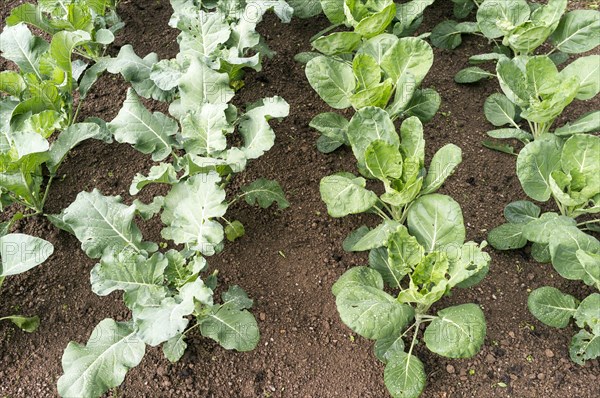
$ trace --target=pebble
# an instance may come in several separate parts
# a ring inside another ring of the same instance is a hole
[[[545,378],[545,374],[541,373],[539,373],[538,375],[537,373],[537,378],[540,380],[544,380]]]
[[[455,369],[453,365],[450,364],[446,366],[446,369],[449,374],[453,374],[455,373]]]
[[[265,321],[266,319],[266,315],[265,313],[261,313],[259,314],[259,318],[261,321]]]
[[[485,357],[486,362],[491,363],[495,362],[495,357],[491,354],[487,354],[486,359]]]
[[[554,356],[554,354],[552,350],[548,349],[545,350],[545,355],[549,358],[555,357]]]

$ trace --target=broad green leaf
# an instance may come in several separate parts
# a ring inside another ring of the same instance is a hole
[[[535,141],[527,144],[519,154],[517,161],[517,175],[526,194],[533,199],[539,201],[547,201],[551,195],[551,191],[549,183],[549,177],[552,172],[560,167],[562,148],[562,143],[560,139],[552,135],[544,135]]]
[[[479,67],[469,67],[459,71],[454,78],[455,82],[462,84],[474,83],[482,80],[491,78],[495,76],[494,74],[490,73]]]
[[[321,6],[325,15],[329,20],[333,24],[338,24],[344,22],[346,19],[344,12],[344,0],[320,0]]]
[[[479,7],[477,13],[477,21],[482,32],[487,38],[492,39],[498,38],[502,36],[507,32],[527,21],[530,16],[530,8],[528,4],[525,0],[510,0],[502,1],[486,0]]]
[[[421,245],[424,246],[427,253],[442,249],[447,246],[456,245],[462,246],[464,242],[466,234],[462,212],[458,203],[448,196],[437,194],[431,194],[422,197],[416,200],[408,212],[408,228],[411,235],[415,236]]]
[[[153,166],[147,176],[139,173],[135,175],[129,190],[130,195],[136,195],[148,185],[158,183],[172,185],[178,182],[177,174],[173,165],[169,163],[160,163],[159,165]]]
[[[332,287],[332,294],[337,297],[344,289],[352,289],[356,287],[366,286],[375,288],[382,291],[384,287],[382,276],[376,270],[365,267],[354,267],[347,271],[336,281]]]
[[[187,344],[185,340],[185,334],[180,334],[175,336],[163,344],[162,349],[165,356],[171,363],[175,363],[179,361],[185,352],[187,348]]]
[[[440,48],[450,50],[457,48],[462,42],[461,31],[457,29],[458,22],[450,20],[446,20],[439,24],[434,27],[431,33],[430,40],[434,46]]]
[[[369,231],[362,236],[351,246],[349,251],[365,251],[388,245],[387,244],[389,238],[402,224],[394,220],[386,220],[375,228]]]
[[[54,248],[52,244],[42,239],[24,234],[15,233],[5,235],[0,238],[0,279],[7,276],[16,275],[25,272],[45,262],[54,253]]]
[[[532,134],[523,130],[514,128],[504,128],[502,129],[492,130],[485,133],[490,137],[498,139],[516,139],[524,143],[529,143],[527,142],[533,141],[534,138]]]
[[[26,73],[34,73],[41,81],[41,74],[39,68],[40,60],[42,56],[49,48],[49,44],[40,37],[33,36],[27,26],[23,23],[13,26],[6,26],[0,35],[0,51],[3,57],[17,64],[22,71]]]
[[[423,122],[429,122],[435,115],[439,109],[441,102],[441,98],[438,92],[432,89],[427,88],[422,90],[416,90],[414,96],[404,110],[405,115],[418,117]]]
[[[181,13],[178,15],[177,28],[181,31],[178,37],[178,41],[180,48],[180,53],[188,55],[202,60],[210,58],[218,47],[226,42],[230,38],[231,30],[222,13],[216,12],[206,12],[202,9],[194,13]]]
[[[11,134],[12,142],[17,153],[18,159],[22,159],[29,155],[36,154],[43,154],[43,158],[46,158],[46,153],[49,149],[49,142],[37,133],[29,131],[16,131]]]
[[[378,12],[363,19],[354,27],[354,31],[367,38],[372,38],[384,32],[396,15],[396,6],[394,2],[390,2],[387,6]]]
[[[551,263],[551,257],[549,249],[549,244],[542,244],[534,242],[531,248],[531,254],[534,259],[538,262],[545,264]]]
[[[58,67],[62,69],[67,74],[68,78],[72,78],[72,67],[71,60],[73,51],[77,46],[85,43],[91,41],[91,35],[87,32],[79,30],[73,32],[65,31],[61,31],[53,36],[50,46],[50,55],[56,63]]]
[[[172,147],[176,142],[174,137],[178,132],[178,127],[176,121],[159,112],[152,114],[147,110],[133,90],[129,89],[127,94],[127,98],[117,116],[108,125],[116,140],[120,143],[128,143],[134,146],[135,149],[145,154],[152,154],[153,161],[161,161],[168,157],[172,151]]]
[[[556,229],[554,234],[550,237],[550,251],[552,258],[552,263],[556,271],[562,276],[567,279],[574,280],[583,280],[589,276],[577,257],[577,252],[580,250],[596,254],[600,253],[600,241],[590,235],[586,234],[574,226],[564,226]]]
[[[143,296],[153,296],[164,297],[166,293],[164,286],[164,273],[168,263],[167,259],[161,254],[156,254],[149,258],[145,256],[136,254],[133,252],[121,251],[123,252],[107,254],[102,258],[100,263],[95,266],[91,272],[91,281],[92,289],[98,296],[105,296],[115,291],[120,290],[129,293],[132,297]]]
[[[111,319],[105,319],[96,326],[86,346],[82,346],[73,342],[69,343],[62,357],[62,365],[64,373],[58,381],[58,393],[64,397],[87,397],[91,398],[100,396],[112,388],[119,386],[123,381],[128,370],[138,365],[141,361],[145,353],[145,344],[136,337],[136,333],[128,323],[118,323]]]
[[[596,253],[587,252],[583,250],[578,250],[576,253],[577,258],[585,272],[582,279],[585,283],[596,288],[600,290],[600,254]]]
[[[528,223],[538,219],[541,213],[540,207],[531,202],[527,201],[517,201],[511,203],[505,207],[504,211],[504,215],[506,219],[509,223]]]
[[[243,225],[240,221],[236,220],[228,224],[225,228],[225,234],[227,239],[231,242],[232,242],[245,235],[245,229]]]
[[[52,144],[49,151],[49,156],[50,158],[47,163],[49,169],[52,173],[56,173],[60,165],[68,152],[87,139],[95,139],[107,142],[111,141],[110,133],[106,130],[94,123],[76,123],[61,132],[57,139]]]
[[[385,33],[374,37],[364,42],[364,44],[358,49],[357,54],[367,54],[374,58],[380,66],[382,64],[384,57],[387,53],[399,40],[396,36],[392,34],[387,34]]]
[[[0,318],[0,320],[4,320],[12,322],[16,326],[20,329],[28,333],[33,333],[39,328],[40,320],[38,316],[31,317],[27,317],[23,316],[14,315]]]
[[[374,87],[380,83],[382,75],[381,74],[381,70],[375,59],[371,56],[367,54],[358,54],[354,57],[353,64],[353,70],[358,83],[357,89],[362,90]]]
[[[394,89],[394,85],[391,79],[388,79],[381,84],[356,92],[350,97],[350,101],[354,109],[360,109],[369,106],[374,106],[384,108],[388,103],[392,95]]]
[[[585,330],[581,330],[573,337],[569,348],[570,358],[576,363],[583,366],[587,360],[591,360],[600,357],[600,333],[593,334]]]
[[[576,311],[579,304],[577,299],[571,295],[565,294],[553,287],[546,286],[535,290],[529,295],[528,302],[528,307],[531,313],[541,322],[549,326],[559,328],[565,328],[569,323]]]
[[[502,90],[509,99],[512,102],[520,106],[529,106],[531,93],[528,89],[527,82],[527,78],[525,74],[525,67],[520,65],[525,62],[522,58],[516,59],[510,59],[503,57],[498,62],[496,68],[497,76]]]
[[[561,159],[562,169],[566,172],[570,172],[574,170],[594,178],[598,182],[598,174],[600,174],[600,137],[586,134],[578,134],[570,137],[564,144]]]
[[[90,258],[100,258],[104,254],[128,248],[138,252],[147,249],[156,249],[155,245],[142,244],[142,235],[134,220],[136,210],[134,206],[124,205],[120,196],[108,197],[103,195],[96,189],[91,192],[81,192],[73,203],[64,211],[63,222],[68,225],[82,244],[82,248]]]
[[[246,202],[250,205],[258,205],[265,210],[276,202],[280,211],[289,207],[289,204],[281,187],[278,182],[261,178],[241,189],[245,197]]]
[[[20,97],[21,93],[27,88],[27,86],[23,78],[17,73],[13,71],[6,70],[1,72],[0,73],[0,92],[6,93],[10,96],[16,97]]]
[[[469,358],[478,353],[484,343],[486,332],[486,324],[483,312],[477,304],[465,304],[457,306],[446,308],[437,313],[437,318],[432,321],[430,325],[426,328],[423,339],[427,346],[427,348],[441,356],[452,358]]]
[[[424,164],[425,158],[425,142],[423,134],[423,126],[421,120],[416,117],[410,117],[403,121],[400,129],[401,143],[401,151],[406,158],[410,158],[417,159],[420,164]]]
[[[600,294],[596,293],[592,293],[580,303],[574,315],[577,325],[582,329],[587,327],[595,334],[600,334]]]
[[[356,82],[353,71],[351,66],[339,61],[334,60],[323,56],[310,60],[306,66],[305,72],[311,86],[327,104],[336,109],[344,109],[352,106],[349,99],[356,87]]]
[[[353,32],[337,32],[319,38],[312,43],[313,48],[326,55],[330,55],[330,56],[347,53],[352,53],[361,43],[362,37],[360,34]]]
[[[518,109],[505,95],[497,93],[487,98],[484,106],[484,110],[487,120],[495,126],[500,127],[508,124],[515,126],[518,119]]]
[[[13,26],[23,22],[31,25],[51,34],[55,33],[56,29],[52,27],[45,15],[44,16],[42,7],[29,3],[25,3],[12,9],[10,14],[6,19],[6,24],[9,26]]]
[[[293,8],[294,12],[294,16],[302,19],[309,18],[313,17],[322,13],[323,10],[319,1],[292,0],[286,0],[287,3]]]
[[[204,319],[200,320],[200,329],[203,336],[208,337],[216,341],[224,348],[229,350],[233,349],[241,352],[252,351],[258,344],[260,337],[258,326],[254,317],[249,311],[236,309],[235,304],[226,304],[214,306],[212,310]]]
[[[213,219],[224,216],[227,209],[226,194],[221,185],[221,177],[213,171],[209,173],[194,175],[184,182],[176,183],[165,198],[165,204],[161,219],[166,226],[161,233],[164,238],[172,240],[177,244],[186,244],[190,249],[208,256],[215,254],[224,237],[223,226]]]
[[[579,100],[588,100],[596,96],[600,91],[600,55],[597,54],[579,58],[567,66],[561,71],[560,75],[569,78],[576,75],[580,81],[580,85],[576,97]]]
[[[393,398],[419,398],[426,385],[426,375],[423,364],[416,356],[407,354],[403,352],[398,352],[389,360],[385,368],[384,375],[384,381],[386,386]]]
[[[149,301],[137,300],[132,309],[133,317],[137,329],[137,336],[147,344],[154,346],[161,344],[169,340],[183,332],[189,323],[188,316],[194,313],[196,301],[204,305],[212,305],[213,295],[213,291],[203,283],[202,279],[196,279],[195,281],[184,285],[179,291],[179,294],[173,297],[166,297],[159,301]]]
[[[319,131],[322,135],[319,139],[318,143],[318,147],[321,152],[328,153],[332,152],[336,149],[345,144],[349,144],[346,137],[346,133],[349,122],[342,116],[338,114],[330,112],[322,113],[313,118],[309,126]]]
[[[392,233],[387,241],[388,253],[387,262],[389,273],[394,279],[394,287],[400,286],[400,282],[404,276],[411,272],[417,265],[421,263],[425,255],[424,250],[415,237],[411,236],[406,228],[402,226]]]
[[[556,232],[557,228],[564,226],[576,226],[577,222],[571,217],[559,215],[555,213],[545,213],[538,219],[532,220],[523,226],[523,237],[529,241],[545,244],[549,243],[550,239]]]
[[[390,360],[398,355],[404,354],[405,345],[400,333],[397,333],[397,335],[391,335],[377,340],[374,346],[374,352],[377,358],[385,364],[387,364]]]
[[[290,108],[288,103],[282,98],[277,97],[265,98],[249,106],[247,111],[242,117],[239,123],[239,130],[244,140],[244,146],[242,149],[248,159],[255,159],[261,156],[273,147],[275,139],[275,133],[268,122],[274,118],[282,118],[288,116]]]
[[[447,280],[450,288],[457,286],[461,288],[469,288],[481,282],[487,275],[489,271],[489,263],[492,261],[490,255],[482,250],[487,245],[483,244],[479,245],[474,242],[468,242],[462,246],[458,254],[455,248],[446,252],[449,259],[449,268],[448,273],[451,277]]]
[[[353,117],[348,127],[347,135],[355,156],[361,168],[365,163],[365,153],[370,144],[374,141],[380,140],[394,146],[399,146],[400,142],[398,135],[395,130],[394,125],[389,116],[383,109],[375,107],[368,107],[360,109]]]
[[[554,134],[558,136],[569,136],[574,134],[589,133],[594,132],[600,130],[600,111],[593,111],[585,114],[575,121],[571,123],[568,123],[554,131]]]
[[[413,76],[409,71],[400,77],[396,83],[396,91],[393,100],[386,110],[392,118],[395,118],[403,113],[411,102],[417,90],[417,85]]]
[[[234,128],[227,118],[228,104],[222,103],[217,104],[205,103],[197,110],[192,112],[188,112],[181,120],[181,135],[184,140],[183,145],[187,153],[205,156],[212,156],[223,151],[227,148],[227,142],[226,135],[233,132]]]
[[[195,58],[193,58],[187,72],[182,75],[179,82],[180,96],[180,103],[172,106],[180,106],[184,112],[198,109],[203,103],[223,104],[227,103],[233,98],[234,94],[233,90],[229,87],[229,78],[227,74],[217,72],[211,69],[203,62]]]
[[[365,153],[365,162],[367,170],[376,178],[383,181],[387,181],[390,179],[400,179],[402,176],[402,165],[403,159],[397,146],[391,145],[382,140],[376,140],[369,145]]]
[[[343,245],[344,252],[351,252],[354,245],[359,241],[367,234],[372,230],[368,227],[364,225],[352,231],[344,240]]]
[[[487,240],[496,250],[510,250],[523,248],[527,244],[527,240],[523,235],[524,224],[520,223],[507,223],[495,228],[489,232]]]
[[[245,291],[241,287],[234,285],[230,286],[228,290],[222,293],[222,297],[224,304],[226,304],[230,307],[239,310],[248,309],[252,308],[254,303],[252,299],[250,299]]]
[[[430,164],[427,175],[424,181],[421,194],[424,195],[436,192],[439,189],[449,176],[451,176],[462,161],[462,152],[460,148],[453,144],[447,144],[438,151],[433,157]]]
[[[365,212],[372,208],[376,203],[378,199],[377,195],[372,191],[365,189],[366,181],[362,178],[340,174],[324,177],[320,184],[320,191],[322,199],[326,203],[329,215],[337,218],[346,216],[350,214],[356,214]]]
[[[364,285],[359,285],[352,288],[344,289],[337,295],[336,302],[342,321],[355,332],[366,338],[373,339],[377,339],[385,337],[405,327],[412,319],[414,315],[414,311],[410,306],[401,304],[393,297],[378,288]]]
[[[404,73],[409,72],[413,75],[417,84],[420,84],[429,71],[433,63],[433,51],[429,44],[421,39],[412,37],[400,39],[384,54],[380,64],[386,74],[396,82]]]
[[[570,54],[577,54],[589,51],[600,45],[600,12],[591,10],[576,10],[568,13],[562,18],[555,32],[552,34],[551,39],[556,48],[563,52]]]

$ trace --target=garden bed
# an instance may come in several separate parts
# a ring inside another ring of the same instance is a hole
[[[254,313],[258,320],[262,338],[256,350],[245,354],[227,351],[198,334],[188,340],[189,347],[179,364],[170,364],[159,349],[150,349],[140,366],[133,369],[113,395],[123,397],[344,397],[379,398],[388,396],[382,377],[383,366],[372,353],[372,342],[355,335],[340,321],[330,287],[347,268],[366,263],[366,255],[343,252],[342,243],[348,233],[363,224],[373,225],[376,220],[364,215],[332,220],[319,196],[319,179],[340,170],[354,170],[355,161],[349,148],[324,156],[314,146],[319,134],[307,126],[316,114],[330,110],[310,87],[302,65],[294,62],[294,55],[310,49],[309,39],[329,23],[323,16],[284,24],[271,15],[258,27],[277,55],[258,73],[249,73],[239,94],[239,104],[278,94],[291,104],[290,116],[276,124],[277,139],[275,147],[235,180],[236,187],[262,177],[279,180],[291,203],[290,209],[261,211],[238,202],[231,213],[246,226],[247,235],[208,262],[227,285],[240,284],[255,301]],[[423,350],[419,354],[429,375],[424,397],[537,397],[551,394],[566,397],[596,397],[599,393],[599,360],[589,361],[584,368],[569,361],[568,344],[574,332],[573,328],[551,329],[538,322],[527,310],[528,291],[547,284],[581,297],[582,283],[563,280],[552,268],[533,261],[526,251],[499,252],[489,249],[493,259],[488,277],[477,287],[459,291],[439,303],[444,306],[469,302],[479,303],[486,315],[488,331],[484,348],[473,359],[449,360]],[[12,280],[3,288],[0,312],[15,310],[42,318],[40,328],[33,334],[22,333],[8,323],[0,323],[0,397],[56,396],[56,381],[62,373],[60,359],[68,341],[86,341],[93,327],[104,318],[127,319],[128,313],[118,292],[101,299],[90,290],[89,272],[95,263],[81,251],[79,241],[42,218],[17,225],[16,230],[46,239],[55,245],[55,254],[41,266]],[[435,64],[424,85],[435,88],[443,97],[439,114],[425,126],[428,159],[442,146],[452,142],[463,149],[463,163],[441,191],[454,197],[463,208],[468,240],[485,241],[488,231],[501,223],[504,205],[525,197],[515,173],[515,157],[481,147],[489,126],[481,109],[486,98],[498,89],[494,80],[469,87],[455,84],[452,77],[467,64],[468,56],[486,51],[486,41],[469,36],[463,45],[453,52],[435,49]],[[73,151],[58,173],[66,177],[53,185],[47,210],[55,213],[71,204],[79,192],[97,187],[106,195],[122,195],[127,204],[134,200],[126,193],[135,174],[150,169],[152,161],[129,146],[88,141]],[[177,54],[176,32],[167,26],[172,11],[168,1],[122,1],[118,12],[126,24],[110,54],[117,55],[118,45],[131,44],[141,57],[154,50],[163,59]],[[128,85],[115,75],[104,75],[94,89],[80,117],[97,116],[109,121],[116,116],[125,97]],[[451,15],[451,5],[437,2],[426,14],[424,32]],[[592,109],[600,109],[600,98],[571,105],[564,117],[571,120]],[[146,236],[160,242],[160,222],[152,221],[141,225]],[[0,4],[0,14],[3,20],[19,0]],[[160,189],[153,188],[140,195],[147,200]],[[161,105],[149,104],[151,110],[167,111]]]

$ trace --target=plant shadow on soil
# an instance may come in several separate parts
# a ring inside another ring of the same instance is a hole
[[[189,339],[187,352],[178,364],[169,364],[159,348],[150,348],[140,366],[130,371],[118,392],[118,397],[303,397],[326,398],[341,397],[380,398],[389,396],[383,383],[383,365],[374,358],[371,341],[356,337],[340,321],[330,289],[337,278],[349,267],[366,264],[366,255],[342,252],[342,240],[354,229],[363,224],[372,225],[376,220],[364,215],[337,220],[329,217],[319,195],[320,178],[341,170],[355,171],[354,158],[347,148],[326,156],[315,150],[318,134],[307,126],[312,117],[329,109],[310,87],[294,55],[310,49],[309,38],[329,24],[323,17],[283,24],[270,14],[259,27],[276,56],[265,64],[262,73],[248,73],[245,86],[239,93],[238,105],[279,94],[291,104],[291,116],[274,125],[277,135],[276,146],[236,179],[233,189],[261,177],[280,181],[292,205],[285,211],[255,209],[243,203],[231,208],[231,219],[238,219],[246,226],[247,236],[227,246],[222,254],[208,260],[211,268],[219,270],[223,285],[240,284],[255,301],[254,313],[260,321],[261,341],[256,351],[244,353],[229,352],[196,334]],[[482,305],[489,325],[485,346],[475,358],[452,361],[418,349],[429,376],[423,397],[540,397],[551,393],[565,397],[589,398],[599,396],[599,367],[597,359],[582,367],[569,362],[567,348],[574,329],[549,329],[538,322],[527,312],[527,291],[547,284],[583,298],[582,285],[561,279],[550,266],[534,262],[525,250],[502,253],[489,249],[493,258],[490,274],[480,286],[453,294],[439,303],[439,307],[471,302]],[[107,317],[125,321],[129,315],[118,293],[102,298],[91,293],[88,274],[95,262],[85,256],[75,238],[57,230],[43,219],[18,224],[15,230],[49,239],[57,248],[52,259],[28,273],[7,280],[1,295],[0,314],[20,312],[41,317],[41,326],[35,334],[24,334],[7,323],[0,323],[0,397],[44,397],[56,395],[55,382],[61,374],[61,355],[69,341],[85,342],[98,322]],[[462,147],[464,162],[441,190],[462,204],[469,240],[483,241],[489,230],[502,222],[502,208],[512,201],[526,198],[515,175],[515,158],[482,148],[488,126],[482,111],[484,99],[499,88],[493,81],[467,87],[453,83],[454,73],[466,66],[469,55],[488,51],[487,42],[470,37],[454,52],[435,50],[436,61],[423,86],[436,88],[443,98],[440,113],[425,127],[428,157],[448,142]],[[72,203],[79,191],[99,188],[105,195],[122,195],[128,204],[133,200],[126,192],[135,173],[148,171],[153,161],[126,145],[87,142],[73,151],[59,173],[65,177],[52,188],[47,211],[56,212]],[[118,11],[127,24],[110,53],[116,54],[119,46],[130,43],[141,57],[154,50],[163,58],[177,54],[176,32],[167,27],[171,11],[168,1],[124,1]],[[110,121],[121,107],[128,86],[118,77],[106,75],[98,82],[81,116],[98,116]],[[450,1],[430,7],[422,30],[428,30],[452,14]],[[600,100],[572,104],[565,117],[571,119],[600,106]],[[160,223],[157,219],[141,226],[147,239],[160,240]],[[20,1],[9,1],[0,6],[2,21]],[[140,196],[145,201],[166,191],[161,187],[144,191]],[[147,103],[152,110],[167,111],[163,104]],[[2,70],[9,65],[1,60]]]

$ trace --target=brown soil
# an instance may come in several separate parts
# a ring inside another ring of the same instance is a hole
[[[130,372],[114,397],[281,397],[324,398],[343,397],[380,398],[389,396],[383,383],[383,367],[372,353],[372,342],[355,336],[341,323],[329,288],[347,268],[367,263],[365,255],[343,253],[342,241],[355,227],[375,221],[364,215],[339,220],[328,217],[318,191],[319,180],[325,175],[355,167],[352,152],[345,150],[323,156],[314,148],[318,134],[306,126],[314,115],[329,110],[308,85],[301,66],[292,61],[297,52],[310,50],[309,38],[328,24],[323,17],[307,21],[295,20],[288,26],[269,16],[260,29],[278,56],[266,63],[263,72],[248,74],[246,86],[239,94],[243,103],[278,94],[291,103],[291,115],[276,127],[278,138],[275,148],[250,166],[248,172],[238,178],[241,184],[262,176],[280,181],[293,206],[284,212],[258,210],[239,203],[230,212],[246,226],[247,236],[226,248],[223,254],[209,260],[212,267],[218,268],[225,284],[240,284],[256,302],[254,312],[260,319],[261,343],[255,351],[243,354],[222,350],[218,345],[197,335],[190,339],[188,351],[179,363],[171,366],[159,349],[150,349],[141,364]],[[428,371],[428,384],[423,397],[538,397],[550,395],[583,398],[600,396],[598,360],[581,367],[569,361],[567,347],[575,329],[550,329],[537,322],[526,309],[528,290],[549,284],[583,298],[582,285],[561,279],[550,266],[535,263],[525,251],[501,253],[490,250],[493,258],[490,275],[477,288],[462,290],[441,301],[440,307],[472,301],[483,306],[488,323],[487,343],[476,358],[452,361],[418,349]],[[47,397],[56,395],[55,383],[61,373],[61,354],[69,341],[85,342],[96,324],[104,318],[128,319],[128,312],[117,293],[102,299],[91,292],[88,273],[95,263],[84,255],[75,238],[52,227],[45,219],[38,219],[16,225],[16,230],[49,239],[56,247],[56,254],[43,265],[25,274],[8,279],[1,296],[0,315],[17,311],[42,318],[39,330],[31,335],[19,331],[6,322],[0,324],[0,397]],[[488,50],[485,41],[466,37],[464,45],[454,52],[436,50],[436,62],[424,86],[435,87],[443,97],[442,110],[426,128],[428,156],[450,141],[463,148],[464,163],[442,190],[461,203],[470,240],[482,241],[490,229],[502,222],[502,208],[511,201],[526,198],[515,175],[515,157],[486,150],[481,145],[488,127],[481,108],[486,97],[498,89],[493,82],[472,86],[455,85],[453,75],[465,65],[469,55]],[[129,203],[128,188],[135,173],[147,171],[153,162],[126,145],[87,142],[74,150],[60,172],[66,177],[52,187],[48,210],[54,213],[69,205],[80,191],[97,187],[106,195],[122,194]],[[120,13],[127,24],[116,44],[131,43],[140,56],[156,50],[162,58],[177,54],[176,33],[166,26],[171,12],[168,1],[121,1]],[[116,115],[125,96],[126,86],[118,77],[104,75],[87,104],[82,117],[94,115],[109,120]],[[428,11],[425,30],[451,15],[451,6],[440,3]],[[600,106],[600,99],[572,104],[565,118],[570,119]],[[160,224],[154,220],[142,226],[147,238],[159,241]],[[2,20],[20,0],[0,4]],[[145,201],[160,189],[140,195]]]

